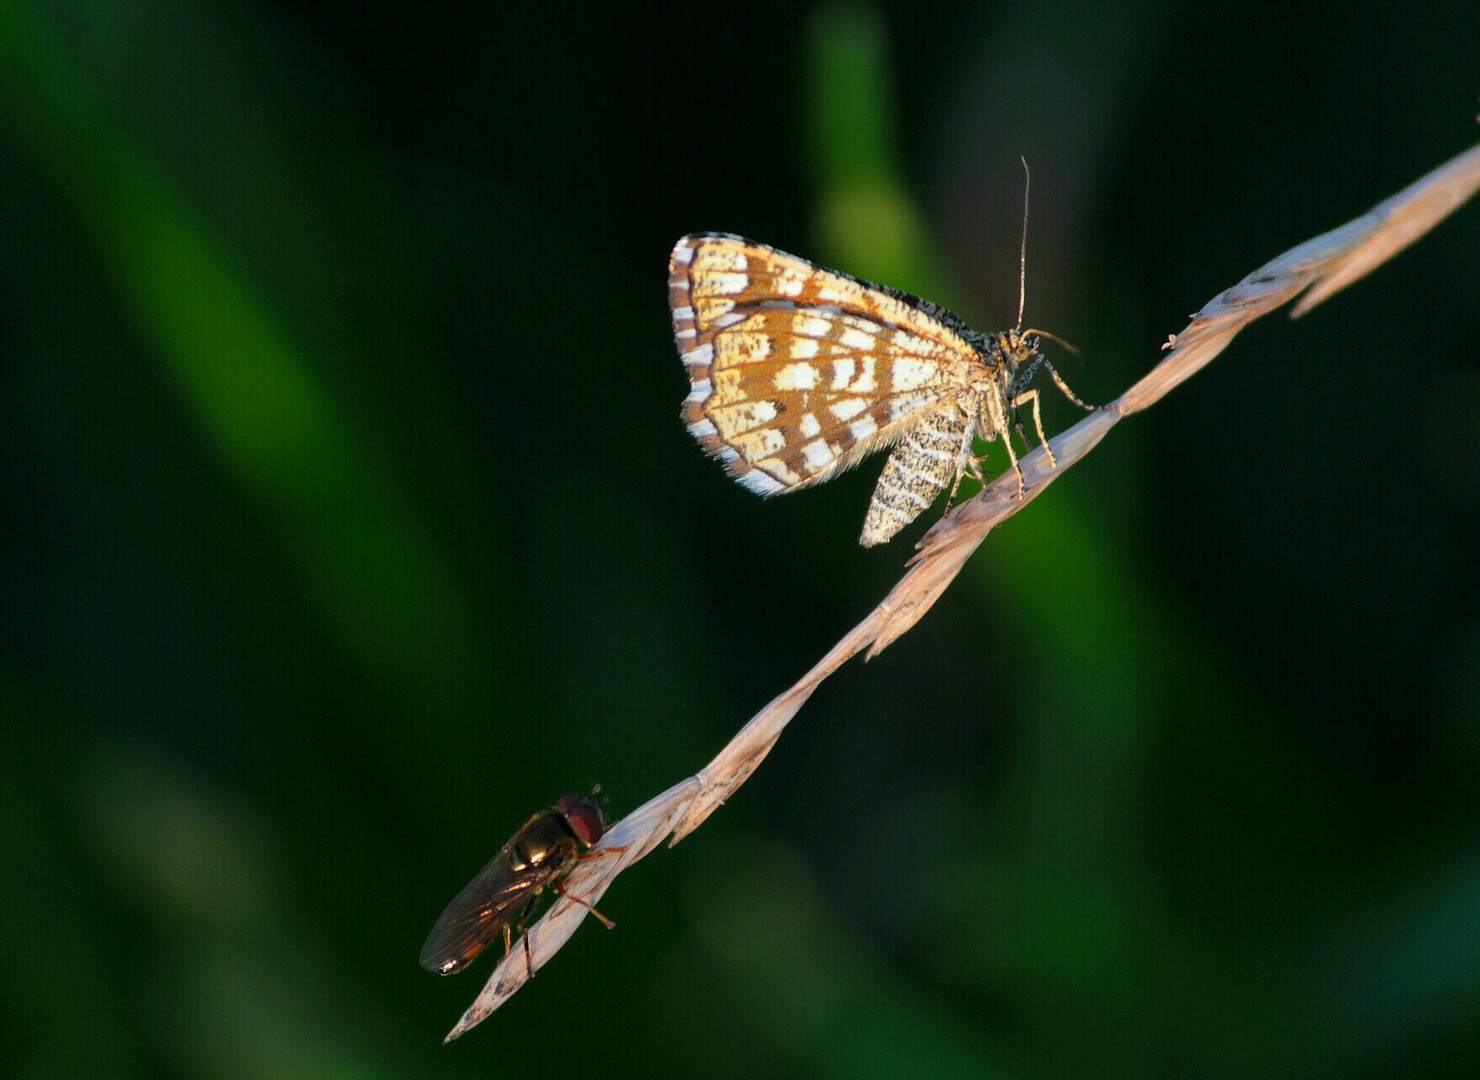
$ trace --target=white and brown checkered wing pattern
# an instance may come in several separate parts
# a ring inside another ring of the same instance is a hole
[[[764,495],[783,493],[826,480],[873,451],[895,443],[969,383],[978,354],[957,329],[965,329],[954,316],[921,300],[822,268],[759,243],[726,234],[695,234],[679,240],[670,258],[669,289],[675,335],[692,387],[681,412],[691,433],[741,484]]]

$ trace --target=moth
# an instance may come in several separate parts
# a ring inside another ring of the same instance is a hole
[[[931,505],[949,483],[954,492],[965,474],[983,479],[973,440],[1002,438],[1023,497],[1027,487],[1009,434],[1022,431],[1017,412],[1029,406],[1039,442],[1047,448],[1033,376],[1044,367],[1067,398],[1087,410],[1040,350],[1041,338],[1065,344],[1048,332],[1021,329],[1021,293],[1017,329],[979,333],[947,309],[900,290],[864,281],[745,238],[725,233],[696,233],[679,239],[669,260],[669,296],[675,339],[692,387],[681,409],[687,428],[739,483],[764,496],[794,491],[828,480],[877,450],[893,446],[868,507],[860,542],[867,547],[887,541]]]

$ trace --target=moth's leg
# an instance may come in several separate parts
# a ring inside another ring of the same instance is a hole
[[[1019,400],[1019,396],[1030,386],[1033,378],[1040,367],[1047,363],[1047,358],[1041,353],[1035,355],[1030,365],[1016,377],[1012,385],[1010,392],[1015,402]],[[1014,405],[1012,409],[1013,429],[1018,435],[1025,450],[1031,449],[1031,445],[1027,439],[1020,412]]]
[[[1013,398],[1009,405],[1016,410],[1021,404],[1030,403],[1036,432],[1052,466],[1057,467],[1057,461],[1049,444],[1042,423],[1039,402],[1039,392],[1036,388],[1024,391]],[[1009,456],[1013,461],[1014,468],[1017,468],[1020,481],[1020,498],[1022,494],[1022,474],[1009,441]]]
[[[927,416],[901,440],[889,457],[874,492],[866,517],[860,543],[867,547],[885,542],[932,504],[962,464],[962,446],[967,444],[968,420],[956,401],[952,400]]]
[[[1003,441],[1011,466],[1018,480],[1018,491],[1017,496],[1020,501],[1025,498],[1027,487],[1025,477],[1021,469],[1019,460],[1009,437],[1004,434]]]
[[[976,421],[984,439],[990,440],[1000,435],[1013,470],[1017,475],[1019,501],[1026,495],[1026,482],[1011,440],[1010,413],[1015,411],[1018,405],[1026,401],[1033,401],[1035,405],[1035,420],[1037,419],[1036,404],[1037,391],[1027,389],[1009,400],[999,391],[983,395],[981,411]],[[1041,433],[1041,421],[1038,426]]]
[[[1035,353],[1031,362],[1027,368],[1018,375],[1014,381],[1015,392],[1026,388],[1031,382],[1039,367],[1047,363],[1047,358],[1041,353]]]
[[[1044,364],[1058,387],[1066,398],[1086,411],[1094,411],[1095,407],[1084,402],[1075,395],[1053,365],[1045,359]]]
[[[1012,430],[1017,436],[1025,452],[1031,450],[1032,446],[1027,437],[1020,410],[1015,408],[1012,411]],[[1004,434],[1004,443],[1008,437]]]
[[[1051,362],[1045,356],[1037,355],[1031,364],[1013,383],[1009,405],[1013,414],[1014,428],[1022,439],[1025,447],[1029,446],[1024,433],[1018,407],[1031,400],[1035,425],[1040,440],[1053,464],[1058,465],[1044,434],[1037,391],[1028,389],[1033,376],[1040,366],[1047,369],[1056,385],[1067,399],[1086,411],[1094,411],[1094,407],[1077,397]]]
[[[984,485],[986,481],[981,469],[981,462],[985,459],[974,454],[973,444],[975,431],[973,425],[967,424],[962,427],[960,444],[957,451],[955,475],[947,501],[947,509],[954,504],[961,482],[968,472]]]

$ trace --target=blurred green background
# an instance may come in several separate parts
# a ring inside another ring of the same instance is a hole
[[[1470,205],[1411,251],[1299,322],[1265,319],[1195,380],[1132,422],[988,542],[925,621],[875,662],[848,666],[822,688],[750,783],[693,838],[624,874],[602,905],[617,931],[591,924],[504,1010],[450,1048],[438,1044],[492,968],[440,980],[416,966],[421,941],[444,904],[533,810],[599,780],[618,815],[702,766],[747,717],[801,674],[891,587],[923,526],[872,552],[855,544],[879,459],[821,490],[765,503],[728,481],[677,420],[686,385],[667,324],[664,260],[682,232],[727,229],[949,303],[980,328],[1013,322],[1024,154],[1034,169],[1026,317],[1084,350],[1062,366],[1081,397],[1107,402],[1148,369],[1191,311],[1278,252],[1357,215],[1476,141],[1480,9],[1473,2],[1220,8],[1187,2],[684,6],[637,17],[618,4],[536,15],[522,5],[0,2],[0,705],[6,722],[0,764],[0,1072],[13,1077],[524,1077],[574,1069],[599,1077],[1473,1077],[1480,1069],[1480,304],[1480,207]],[[1051,429],[1076,414],[1048,391]]]

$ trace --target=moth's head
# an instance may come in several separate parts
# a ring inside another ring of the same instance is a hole
[[[1003,332],[1002,337],[1011,339],[1019,350],[1027,350],[1020,354],[1019,362],[1037,356],[1042,340],[1050,341],[1076,356],[1082,355],[1079,349],[1059,336],[1050,332],[1037,329],[1015,330]]]
[[[1034,360],[1039,354],[1041,331],[1033,330],[1022,330],[1015,328],[996,333],[994,343],[1010,374],[1016,372],[1019,367]]]

